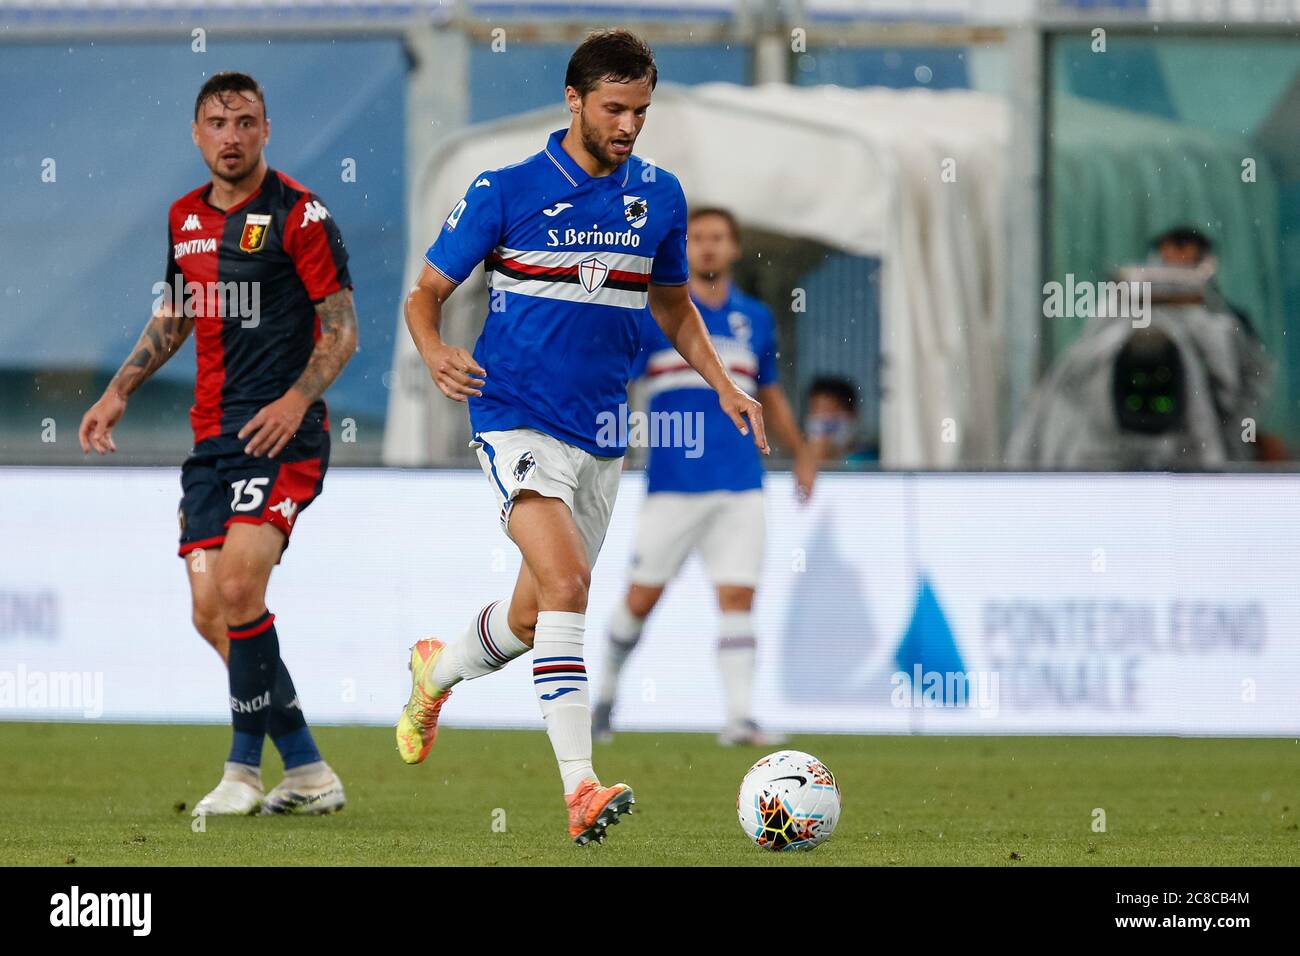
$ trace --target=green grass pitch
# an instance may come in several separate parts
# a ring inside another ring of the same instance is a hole
[[[595,750],[602,779],[632,784],[639,803],[603,844],[580,848],[567,841],[564,808],[549,743],[542,732],[445,729],[427,763],[413,768],[400,763],[388,728],[324,727],[315,731],[324,753],[343,778],[350,803],[342,813],[324,818],[212,818],[203,832],[193,832],[188,810],[218,779],[230,732],[219,726],[0,723],[0,864],[9,865],[765,865],[1295,865],[1300,859],[1300,741],[1240,739],[799,736],[787,745],[816,754],[834,770],[843,792],[843,815],[835,836],[812,853],[771,854],[752,847],[736,823],[735,794],[743,773],[762,751],[720,748],[709,735],[625,734]],[[279,779],[279,763],[268,741],[267,785]],[[1105,832],[1093,831],[1096,808],[1105,812]]]

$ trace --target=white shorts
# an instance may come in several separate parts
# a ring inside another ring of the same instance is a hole
[[[634,584],[656,587],[665,585],[676,575],[691,552],[697,548],[713,584],[755,588],[758,583],[763,557],[765,519],[762,490],[739,492],[676,493],[662,492],[647,495],[640,516],[637,536],[629,577]]]
[[[537,430],[524,428],[480,433],[470,442],[498,500],[502,527],[509,538],[509,518],[515,498],[521,491],[532,491],[544,497],[559,498],[569,507],[586,547],[589,564],[594,565],[608,527],[620,481],[623,459],[599,457]]]

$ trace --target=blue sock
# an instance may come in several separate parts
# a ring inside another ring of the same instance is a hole
[[[322,757],[315,743],[309,728],[305,726],[288,734],[272,738],[281,755],[286,771],[308,764],[321,761]]]
[[[260,768],[264,737],[260,735],[235,731],[228,761],[236,763],[246,764],[255,768]]]
[[[278,639],[274,625],[274,615],[267,611],[254,621],[229,629],[230,646],[228,674],[232,723],[234,731],[229,761],[260,768],[262,746],[271,712],[271,696],[280,664]]]
[[[286,770],[318,761],[322,758],[307,724],[291,677],[281,657],[271,700],[272,706],[268,722],[268,732],[280,753]]]

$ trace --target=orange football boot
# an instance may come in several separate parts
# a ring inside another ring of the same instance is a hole
[[[630,813],[635,801],[632,789],[622,782],[609,787],[601,787],[598,782],[589,779],[582,782],[577,790],[565,797],[569,812],[569,834],[576,844],[583,845],[593,841],[603,843],[607,826],[618,824],[620,814]]]

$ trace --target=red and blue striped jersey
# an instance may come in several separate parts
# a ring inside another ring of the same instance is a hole
[[[190,412],[195,444],[214,436],[235,434],[261,408],[284,395],[304,371],[320,332],[315,304],[351,284],[343,238],[330,213],[315,194],[283,173],[270,169],[259,188],[245,200],[224,212],[209,203],[210,183],[173,202],[169,212],[166,282],[163,294],[176,310],[184,307],[194,319],[197,365],[194,405]],[[328,428],[326,403],[317,400],[303,417],[302,431]]]

